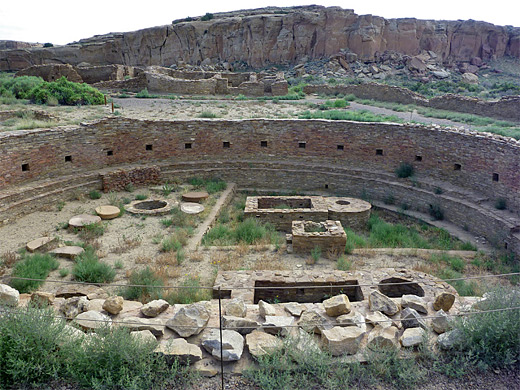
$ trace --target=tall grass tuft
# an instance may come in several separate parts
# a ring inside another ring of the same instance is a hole
[[[88,246],[83,253],[76,257],[75,264],[73,268],[73,276],[75,280],[93,283],[110,283],[114,278],[117,272],[109,265],[100,261],[93,248]]]
[[[163,298],[163,290],[160,286],[164,286],[164,280],[159,277],[150,267],[146,267],[145,269],[132,272],[128,281],[129,286],[124,287],[121,294],[125,299],[134,300],[138,300],[141,302],[146,303],[153,300]],[[138,284],[140,287],[133,286]]]

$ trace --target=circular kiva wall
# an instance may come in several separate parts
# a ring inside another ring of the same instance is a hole
[[[499,245],[520,253],[520,142],[503,137],[408,124],[375,123],[317,120],[205,120],[179,121],[145,121],[123,118],[109,118],[89,124],[51,129],[5,132],[0,134],[0,222],[46,203],[50,204],[70,189],[101,188],[99,170],[105,171],[131,165],[158,165],[163,180],[196,175],[217,176],[237,183],[240,188],[321,191],[327,191],[332,195],[359,197],[376,201],[395,199],[395,205],[427,213],[430,208],[441,208],[444,218]],[[398,179],[394,171],[403,162],[413,164],[415,173],[413,178]],[[508,210],[498,210],[493,206],[498,199],[505,199]]]

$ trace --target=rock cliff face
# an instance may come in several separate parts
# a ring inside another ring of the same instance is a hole
[[[442,21],[407,19],[390,19],[369,15],[356,15],[354,11],[335,7],[308,6],[289,8],[268,8],[216,14],[212,20],[174,21],[171,25],[155,27],[138,31],[97,36],[64,46],[49,48],[31,48],[0,51],[0,70],[18,70],[31,65],[55,63],[69,63],[73,65],[86,62],[92,65],[119,64],[139,66],[157,65],[168,66],[181,62],[198,65],[203,61],[244,62],[253,67],[295,63],[303,59],[327,57],[342,51],[353,52],[362,60],[369,61],[384,51],[394,51],[413,56],[424,50],[434,51],[443,62],[469,61],[476,56],[485,59],[506,56],[520,57],[520,28],[496,26],[485,22],[469,21]]]

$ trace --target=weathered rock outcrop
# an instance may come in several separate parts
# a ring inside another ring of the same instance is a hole
[[[466,21],[447,21],[419,20],[411,18],[391,19],[370,15],[356,15],[354,11],[337,7],[307,6],[281,9],[276,7],[214,14],[214,18],[208,21],[174,21],[172,25],[161,26],[125,33],[113,33],[82,40],[68,45],[48,48],[19,48],[0,52],[0,70],[19,70],[34,64],[68,63],[74,65],[84,62],[94,65],[118,64],[143,66],[152,65],[168,66],[179,63],[198,64],[211,61],[244,62],[253,67],[262,67],[271,64],[295,63],[305,58],[319,58],[331,56],[343,50],[357,54],[359,60],[373,60],[377,54],[389,50],[415,56],[423,50],[433,51],[444,61],[469,61],[474,57],[485,59],[507,55],[520,58],[520,28],[496,26],[489,23],[470,20]]]

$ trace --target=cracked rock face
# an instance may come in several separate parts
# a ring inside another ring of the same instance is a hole
[[[370,310],[375,311],[379,311],[389,316],[392,316],[396,314],[400,311],[400,307],[390,298],[383,294],[377,290],[375,290],[370,293],[369,298],[369,306]]]
[[[296,8],[281,8],[285,12],[275,14],[265,10],[247,10],[218,14],[210,21],[176,22],[170,25],[160,26],[119,34],[108,34],[84,39],[75,44],[49,48],[31,48],[7,50],[0,53],[0,70],[19,70],[31,65],[61,62],[76,65],[82,62],[98,65],[107,64],[119,64],[145,66],[152,65],[168,66],[178,63],[198,64],[206,60],[224,59],[228,62],[244,62],[253,67],[263,67],[274,64],[295,63],[305,58],[310,59],[332,56],[346,47],[362,61],[373,61],[379,52],[393,51],[412,56],[424,50],[434,51],[442,62],[464,61],[468,62],[475,57],[486,59],[508,55],[520,58],[520,28],[509,28],[471,20],[465,21],[441,21],[409,19],[388,19],[371,15],[356,15],[354,11],[337,7],[308,6]]]

